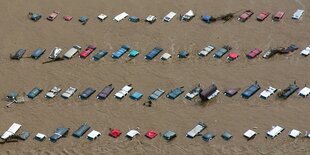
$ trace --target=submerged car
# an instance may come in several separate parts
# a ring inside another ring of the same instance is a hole
[[[81,47],[78,45],[73,45],[73,47],[68,50],[64,55],[65,58],[70,59],[77,53],[81,50]]]
[[[68,134],[69,130],[69,128],[59,127],[61,128],[57,128],[53,135],[50,137],[49,138],[50,141],[55,143],[56,142],[61,138],[66,136]]]
[[[20,49],[17,51],[16,52],[13,56],[11,53],[10,57],[11,59],[20,60],[23,56],[26,51],[25,49]]]
[[[43,89],[36,87],[32,89],[27,95],[27,97],[33,99],[40,94],[43,90]]]
[[[183,87],[179,87],[177,88],[176,88],[172,90],[167,94],[167,98],[174,100],[175,99],[184,92]]]
[[[45,97],[48,98],[54,98],[61,90],[61,88],[54,86],[51,90],[46,93]]]
[[[33,21],[37,21],[41,19],[42,15],[41,15],[37,13],[29,12],[28,17],[29,19]]]
[[[81,16],[79,20],[82,24],[83,25],[85,25],[88,21],[89,20],[87,16]]]
[[[91,127],[87,124],[83,124],[71,135],[77,138],[79,138],[85,134]]]
[[[89,45],[85,50],[80,53],[80,57],[83,58],[85,58],[91,54],[96,48],[96,46],[94,45]]]
[[[89,98],[92,94],[96,92],[96,90],[92,88],[88,88],[84,90],[79,96],[80,99],[85,99]]]
[[[264,21],[270,14],[270,13],[266,11],[264,11],[260,12],[261,13],[257,16],[257,20],[260,21]]]
[[[145,22],[147,22],[151,24],[152,24],[157,20],[156,16],[150,15],[145,19]]]
[[[77,88],[71,87],[69,87],[61,96],[66,99],[70,98],[77,90]]]
[[[112,84],[109,85],[103,88],[103,90],[97,95],[97,99],[105,99],[111,94],[114,89],[114,86],[113,88]]]
[[[272,17],[273,21],[280,21],[283,17],[285,13],[283,11],[279,11]]]
[[[149,97],[150,100],[156,100],[166,92],[162,89],[156,89]]]
[[[243,98],[248,99],[252,96],[261,88],[257,83],[256,81],[255,83],[248,87],[241,95]]]
[[[47,50],[43,48],[40,48],[36,49],[36,50],[32,52],[31,57],[35,59],[39,59],[44,53],[44,52]]]
[[[62,50],[61,48],[57,47],[55,47],[51,52],[49,56],[50,59],[57,59],[59,56]]]
[[[163,49],[159,47],[157,47],[153,48],[146,56],[145,54],[145,59],[150,60],[151,60],[157,56],[157,55],[163,51]]]
[[[250,59],[252,59],[259,55],[262,51],[261,49],[257,48],[255,48],[255,49],[246,54],[246,56]]]
[[[57,11],[53,11],[47,18],[48,20],[52,21],[61,13]]]
[[[286,88],[278,93],[278,96],[281,98],[286,99],[299,89],[300,88],[296,85],[295,81],[293,84],[291,84]]]
[[[239,21],[244,22],[250,18],[254,13],[250,10],[247,10],[245,11],[240,15],[238,19]]]
[[[100,50],[96,55],[94,55],[92,59],[95,61],[98,61],[102,58],[108,54],[108,52],[104,50]]]
[[[213,56],[215,58],[221,58],[228,52],[232,49],[230,46],[226,45],[216,51]]]

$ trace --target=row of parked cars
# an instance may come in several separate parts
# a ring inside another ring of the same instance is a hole
[[[113,20],[119,22],[129,16],[129,20],[129,21],[134,22],[139,22],[140,18],[136,16],[131,16],[127,13],[126,12],[122,12],[114,17]],[[238,18],[239,21],[244,22],[250,18],[250,17],[255,13],[250,10],[245,10]],[[195,13],[191,10],[189,10],[189,11],[182,15],[178,18],[182,21],[189,21],[193,18],[195,17]],[[257,16],[256,20],[260,21],[264,21],[271,13],[267,11],[261,11]],[[277,11],[272,17],[273,21],[280,21],[283,17],[285,13],[282,11]],[[305,10],[297,9],[292,16],[292,20],[293,19],[299,20],[302,16]],[[42,16],[41,14],[35,13],[30,12],[28,15],[29,19],[36,21],[40,20]],[[162,18],[163,21],[168,22],[172,20],[175,17],[176,13],[172,11]],[[58,11],[53,11],[47,18],[47,20],[52,21],[56,19],[56,17],[61,13]],[[215,18],[209,15],[204,15],[200,17],[204,22],[211,23],[213,20]],[[144,20],[152,24],[153,23],[157,20],[157,17],[153,15],[148,15]],[[89,18],[89,17],[85,16],[80,16],[79,21],[84,25],[88,22]],[[97,16],[97,17],[101,22],[108,18],[108,15],[102,13]],[[63,16],[64,20],[69,21],[73,20],[73,16],[69,15],[65,15],[66,16]]]
[[[298,85],[294,82],[293,84],[289,84],[286,88],[280,90],[271,86],[268,87],[259,94],[259,97],[263,99],[268,99],[272,95],[276,93],[279,98],[286,99],[296,92],[298,91],[298,95],[303,97],[307,97],[310,93],[310,88],[306,86],[300,89]],[[200,100],[195,100],[203,102],[210,100],[217,96],[221,92],[215,84],[211,84],[210,86],[204,88],[199,85],[195,86],[186,93],[184,97],[189,100],[192,100],[198,96],[199,96]],[[136,101],[140,100],[144,95],[139,91],[133,91],[133,88],[131,84],[126,84],[119,90],[114,94],[114,98],[121,100],[128,95],[132,99]],[[251,97],[261,89],[260,85],[256,82],[245,89],[241,94],[242,98],[248,99]],[[102,89],[95,97],[99,100],[105,100],[113,91],[115,89],[111,83]],[[166,97],[172,100],[174,100],[180,96],[185,92],[184,87],[177,87],[167,92]],[[82,91],[78,96],[81,100],[85,100],[92,96],[96,91],[96,89],[89,87]],[[160,98],[165,93],[165,89],[157,88],[147,97],[148,100],[152,100],[154,101]],[[60,93],[62,89],[59,87],[55,86],[45,93],[45,97],[49,99],[55,98]],[[61,95],[64,99],[68,99],[74,95],[78,88],[72,87],[68,87]],[[26,94],[29,99],[34,99],[43,92],[43,89],[36,87],[30,91]],[[240,88],[229,88],[224,90],[224,95],[231,97],[235,96],[240,90]],[[8,94],[7,98],[13,101],[18,97],[18,93],[14,91]]]
[[[98,48],[94,45],[89,45],[85,50],[81,51],[82,47],[78,45],[74,45],[61,56],[62,49],[56,46],[50,53],[48,57],[52,60],[56,60],[65,58],[70,59],[74,57],[78,52],[80,58],[86,58],[90,55]],[[265,51],[262,57],[268,59],[272,57],[276,54],[285,54],[293,52],[299,49],[298,45],[292,44],[286,48],[281,47],[273,48]],[[137,57],[140,53],[138,50],[131,49],[129,45],[124,44],[118,49],[111,54],[112,59],[117,59],[121,58],[124,54],[128,53],[128,57],[131,59]],[[233,49],[228,45],[224,45],[214,52],[213,57],[216,58],[221,58],[228,53],[227,60],[232,61],[238,58],[240,55],[236,52],[229,52]],[[158,55],[164,50],[159,47],[154,47],[151,51],[144,56],[145,59],[150,60],[154,59]],[[198,52],[198,56],[205,57],[215,50],[215,48],[212,44],[208,45]],[[26,52],[26,49],[19,49],[14,54],[10,54],[10,58],[15,60],[19,60],[23,57]],[[246,56],[247,58],[252,59],[256,57],[264,51],[259,48],[255,48],[247,53]],[[95,61],[98,61],[109,54],[107,50],[100,50],[91,58]],[[38,48],[31,53],[31,58],[38,59],[45,53],[46,49],[42,48]],[[178,53],[177,58],[186,58],[191,54],[187,51],[183,50]],[[300,54],[307,57],[310,53],[310,45],[303,50],[302,50]],[[162,54],[160,58],[162,60],[167,60],[173,57],[171,54],[166,52],[166,53]]]
[[[209,142],[217,136],[212,132],[207,132],[204,134],[200,134],[207,128],[207,124],[203,123],[204,122],[200,122],[185,134],[185,136],[192,139],[200,135],[204,141]],[[27,140],[30,136],[30,132],[26,131],[21,132],[19,135],[16,134],[19,129],[23,126],[17,123],[13,123],[11,126],[1,137],[2,140],[8,140],[14,136],[19,139],[23,140]],[[71,135],[76,138],[80,138],[88,132],[87,137],[88,140],[94,140],[101,136],[101,132],[94,130],[87,132],[91,129],[91,126],[85,123],[83,124],[77,129]],[[58,141],[58,140],[67,136],[69,132],[70,128],[62,127],[58,127],[52,135],[49,136],[49,140],[54,143]],[[284,131],[284,127],[278,126],[272,126],[272,128],[266,132],[266,137],[274,138],[280,134]],[[137,136],[141,135],[139,127],[136,129],[131,129],[126,133],[125,137],[131,140]],[[247,129],[242,135],[248,140],[254,139],[257,133],[254,129]],[[177,137],[176,132],[169,130],[162,134],[162,136],[165,140],[170,141]],[[113,138],[117,138],[122,135],[122,131],[116,128],[112,129],[110,127],[108,135]],[[154,130],[148,130],[144,135],[149,139],[154,139],[160,134]],[[301,136],[302,132],[293,128],[288,134],[290,138],[296,138]],[[221,134],[222,138],[227,141],[233,138],[233,136],[230,132],[226,131]],[[43,141],[48,136],[42,133],[37,133],[34,138],[39,141]],[[310,134],[306,131],[305,137],[310,138]]]

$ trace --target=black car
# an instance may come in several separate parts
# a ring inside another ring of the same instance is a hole
[[[85,124],[82,125],[71,135],[77,138],[79,138],[85,134],[91,127],[89,125]]]
[[[88,88],[84,90],[79,96],[79,98],[83,99],[87,99],[88,98],[94,93],[95,93],[96,90],[92,88]]]
[[[41,57],[41,55],[43,55],[46,50],[46,49],[43,48],[39,48],[34,51],[32,53],[31,57],[35,59],[37,59]]]
[[[69,129],[70,128],[59,127],[61,128],[57,128],[55,132],[49,139],[50,141],[55,142],[66,135],[67,133],[68,135]]]
[[[13,56],[11,53],[10,57],[11,59],[20,60],[23,56],[26,51],[25,49],[20,49],[17,51],[16,52]]]

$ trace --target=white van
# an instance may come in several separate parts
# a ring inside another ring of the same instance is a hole
[[[302,16],[304,12],[304,10],[299,9],[298,8],[292,16],[292,20],[293,19],[299,20]]]
[[[125,12],[124,12],[120,14],[116,16],[115,16],[113,20],[117,21],[118,22],[122,20],[128,16],[129,15]]]
[[[79,45],[75,45],[67,51],[64,55],[65,58],[70,59],[78,52],[82,49],[81,48]]]

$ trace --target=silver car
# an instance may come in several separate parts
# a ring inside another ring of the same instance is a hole
[[[81,50],[81,47],[79,45],[75,45],[67,51],[64,55],[65,58],[70,59],[77,53]]]
[[[50,59],[54,59],[58,58],[58,57],[60,54],[62,50],[61,48],[57,47],[55,47],[51,52],[49,56]]]
[[[69,87],[61,96],[66,99],[70,98],[77,90],[77,88],[71,87]]]

